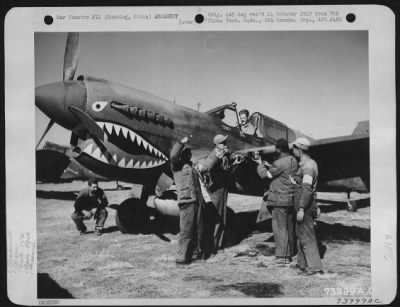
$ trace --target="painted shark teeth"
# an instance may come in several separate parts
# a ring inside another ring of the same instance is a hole
[[[133,168],[133,160],[132,159],[124,166],[127,168]]]
[[[144,140],[142,140],[143,147],[147,150],[149,144]],[[151,153],[150,147],[149,149],[150,153]]]
[[[118,166],[121,167],[125,167],[126,166],[125,162],[125,158],[123,158],[118,162]]]
[[[106,158],[103,154],[100,154],[100,159],[99,160],[105,163],[109,163],[108,162]]]
[[[104,123],[105,129],[109,134],[112,134],[112,130],[113,126],[111,123]]]
[[[98,125],[106,132],[110,135],[115,132],[118,136],[122,137],[131,142],[137,144],[137,146],[142,147],[152,156],[154,156],[163,160],[168,160],[166,156],[160,151],[144,139],[138,134],[133,131],[126,128],[117,124],[105,122],[97,122]]]
[[[122,168],[137,169],[145,169],[157,167],[167,162],[162,159],[146,161],[135,160],[135,158],[128,160],[123,156],[120,160],[117,154],[114,154],[111,159],[115,161],[109,161],[106,157],[101,151],[94,143],[90,143],[85,147],[83,151],[94,158],[107,164],[117,163],[118,167]]]
[[[127,141],[133,143],[137,146],[145,150],[153,159],[149,160],[143,160],[140,158],[122,156],[116,153],[107,157],[100,150],[95,143],[91,143],[86,146],[83,151],[94,158],[107,164],[116,165],[121,168],[134,169],[147,169],[157,167],[163,164],[165,164],[168,159],[163,153],[138,134],[127,128],[114,123],[104,122],[97,122],[98,126],[102,128],[103,131],[109,135],[116,135],[119,137],[123,138]]]
[[[122,127],[118,125],[113,125],[114,128],[117,135],[119,135],[120,131]]]
[[[85,146],[84,152],[89,154],[89,156],[92,152],[93,145],[91,142],[86,148]]]
[[[135,138],[136,134],[132,133],[134,132],[129,131],[129,135],[132,142],[135,142]]]
[[[100,159],[100,153],[101,153],[99,148],[97,146],[94,151],[93,151],[91,155],[95,158],[98,159]]]
[[[128,133],[129,133],[128,129],[124,128],[126,127],[121,127],[122,133],[126,140],[128,137]]]

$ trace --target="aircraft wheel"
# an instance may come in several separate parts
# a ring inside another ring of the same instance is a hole
[[[118,208],[115,217],[116,224],[119,229],[122,233],[138,233],[146,231],[149,223],[149,215],[148,208],[145,203],[138,199],[130,198],[121,203]]]

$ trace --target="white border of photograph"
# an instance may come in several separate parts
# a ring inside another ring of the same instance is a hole
[[[292,31],[367,30],[369,34],[369,89],[371,188],[371,253],[372,297],[375,303],[388,303],[393,300],[397,290],[396,219],[397,214],[396,175],[396,122],[395,79],[395,17],[391,10],[383,6],[282,6],[192,7],[137,7],[15,8],[9,11],[5,20],[5,78],[6,184],[8,287],[8,298],[16,304],[31,305],[42,304],[77,305],[149,304],[174,305],[189,304],[204,305],[215,304],[244,305],[289,304],[337,304],[337,298],[268,298],[228,299],[120,299],[116,300],[92,299],[75,299],[37,300],[36,217],[35,141],[35,125],[34,32],[41,32],[178,31]],[[290,11],[338,11],[343,21],[332,23],[262,23],[258,24],[246,23],[183,23],[178,21],[193,21],[195,15],[200,13],[207,17],[209,12],[219,12],[223,14],[230,11],[248,12],[257,10]],[[128,21],[123,19],[96,20],[88,19],[56,19],[56,15],[86,15],[101,14],[122,15],[131,14],[144,15],[149,14],[180,14],[178,19],[132,19]],[[43,22],[45,15],[52,15],[55,21],[50,27]],[[356,22],[348,23],[345,17],[348,12],[356,15]]]

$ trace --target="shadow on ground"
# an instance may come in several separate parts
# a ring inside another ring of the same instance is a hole
[[[337,223],[331,224],[320,221],[317,221],[316,232],[320,241],[331,240],[342,240],[347,241],[356,240],[366,242],[370,242],[370,229],[356,226],[349,226]],[[233,242],[236,240],[242,240],[254,231],[261,232],[272,232],[272,219],[259,223],[255,223],[259,211],[253,211],[251,212],[236,213],[231,221],[233,221],[229,228],[234,229]]]
[[[36,196],[37,198],[50,199],[69,200],[75,200],[77,196],[78,195],[74,193],[76,192],[66,191],[49,191],[37,190],[36,192]]]
[[[248,282],[244,283],[241,283],[217,286],[213,289],[218,292],[223,291],[236,290],[241,292],[248,296],[255,297],[273,297],[283,295],[282,288],[281,284],[271,283],[261,283],[253,282],[255,283]]]
[[[336,211],[341,210],[346,210],[347,208],[347,203],[342,201],[328,200],[326,200],[318,199],[318,202],[324,204],[319,206],[320,209],[322,213],[327,213]],[[366,199],[360,199],[355,202],[353,200],[353,205],[356,204],[356,208],[360,209],[361,208],[370,207],[370,199],[368,198]]]
[[[235,213],[232,209],[228,208],[227,220],[228,222],[226,234],[226,245],[227,247],[239,244],[244,239],[248,237],[254,232],[263,233],[265,232],[272,233],[272,221],[271,219],[258,223],[255,222],[258,214],[258,210],[254,211]],[[370,229],[354,226],[349,226],[337,223],[331,224],[320,221],[317,221],[316,231],[319,241],[332,240],[338,240],[349,241],[356,240],[366,242],[370,242]],[[151,222],[147,231],[143,231],[143,233],[151,234],[150,233],[156,234],[162,239],[162,234],[168,233],[175,234],[179,233],[179,220],[176,216],[175,218],[162,216],[159,216]]]
[[[36,197],[39,198],[47,199],[68,200],[75,200],[79,191],[80,190],[74,191],[51,191],[37,190],[36,193]],[[119,188],[108,188],[102,189],[105,191],[114,191],[129,190],[132,188],[128,187],[123,187]]]
[[[107,191],[115,191],[130,190],[132,189],[132,187],[126,186],[118,186],[120,187],[110,188],[105,188],[102,190]]]
[[[39,299],[48,298],[61,299],[70,298],[74,298],[67,290],[61,287],[46,273],[38,273],[37,280],[38,293],[37,294]]]
[[[258,210],[235,213],[232,209],[228,207],[227,218],[228,223],[226,233],[227,243],[227,247],[232,246],[237,244],[254,232],[272,232],[272,228],[271,219],[265,221],[260,223],[255,223],[258,214]],[[366,242],[370,242],[370,229],[354,226],[348,226],[338,223],[332,224],[320,221],[317,222],[317,233],[320,240],[357,240]],[[164,241],[170,240],[162,234],[168,233],[175,234],[179,233],[179,217],[169,217],[161,215],[153,208],[148,208],[150,214],[156,218],[152,220],[139,232],[146,234],[154,234]],[[75,200],[76,196],[75,192],[50,191],[44,191],[38,190],[35,195],[39,198],[54,199],[71,200]],[[334,201],[324,201],[325,205],[320,206],[321,211],[325,213],[346,209],[346,203]],[[369,199],[357,200],[358,209],[369,206]],[[106,233],[117,231],[118,227],[111,227],[103,230]],[[115,209],[116,205],[111,204],[110,207]]]
[[[118,227],[114,226],[110,226],[112,227],[103,228],[102,233],[110,233],[114,232],[119,231]]]

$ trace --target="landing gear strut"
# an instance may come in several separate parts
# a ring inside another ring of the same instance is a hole
[[[349,189],[347,192],[347,211],[354,212],[356,212],[358,208],[357,203],[355,200],[350,200],[350,195],[351,191]]]
[[[116,180],[116,189],[119,190],[123,190],[123,186],[119,184],[118,180]]]

